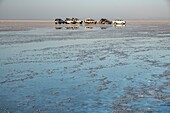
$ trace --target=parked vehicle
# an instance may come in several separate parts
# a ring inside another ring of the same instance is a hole
[[[112,22],[106,19],[102,18],[98,23],[101,24],[112,24]]]
[[[88,18],[84,20],[84,23],[87,24],[96,24],[98,22],[90,18]]]
[[[72,17],[72,19],[70,18],[66,18],[65,21],[66,24],[75,24],[76,23]]]
[[[82,21],[77,18],[73,18],[73,21],[77,24],[82,24],[84,22]]]
[[[65,21],[66,24],[82,24],[84,22],[82,21],[77,18],[66,18]]]
[[[125,21],[121,19],[115,19],[117,20],[113,20],[112,23],[115,24],[122,24],[122,25],[126,24],[126,21]]]
[[[65,23],[62,19],[58,18],[55,19],[55,24],[64,24]]]

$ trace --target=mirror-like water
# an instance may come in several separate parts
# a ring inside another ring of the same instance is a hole
[[[9,26],[1,25],[0,40],[0,112],[3,113],[11,112],[22,113],[35,112],[40,113],[42,112],[55,113],[127,113],[139,112],[169,113],[170,109],[170,28],[170,24],[164,23],[154,23],[142,24],[129,24],[126,26],[113,26],[109,25],[89,26],[50,26],[40,27],[36,25],[30,26],[18,26],[15,24],[9,30]]]

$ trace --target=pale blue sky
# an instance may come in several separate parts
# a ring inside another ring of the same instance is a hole
[[[70,17],[77,17],[81,19],[83,19],[87,17],[90,17],[96,19],[103,17],[110,19],[116,18],[131,19],[170,19],[170,0],[0,0],[0,19],[48,19],[52,20],[57,17],[61,18]]]

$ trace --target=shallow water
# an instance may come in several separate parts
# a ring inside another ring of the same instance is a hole
[[[125,26],[99,25],[69,25],[55,26],[52,24],[41,26],[40,23],[33,24],[24,23],[20,24],[14,23],[8,24],[0,23],[0,85],[0,112],[3,113],[11,112],[22,113],[35,112],[42,113],[46,112],[51,113],[129,113],[137,112],[140,113],[146,112],[163,113],[170,113],[170,24],[166,23],[129,23]]]

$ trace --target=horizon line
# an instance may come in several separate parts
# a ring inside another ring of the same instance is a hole
[[[46,19],[0,19],[0,22],[54,22],[54,20]],[[128,19],[124,21],[133,22],[170,22],[170,19]]]

